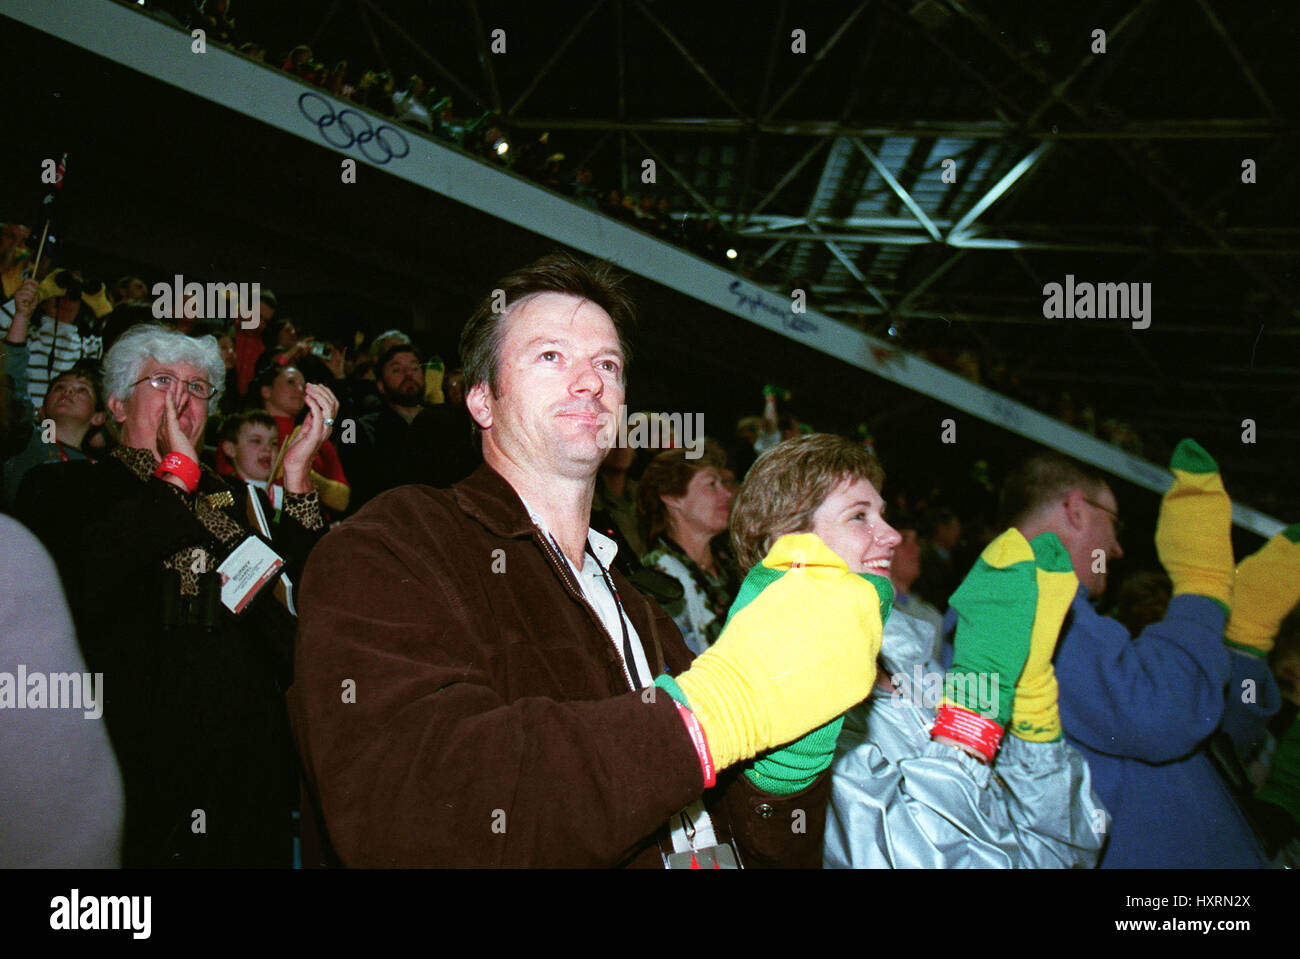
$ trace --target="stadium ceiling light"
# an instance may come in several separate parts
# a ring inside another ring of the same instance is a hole
[[[729,259],[735,259],[738,255],[738,251],[734,248],[728,248],[726,251],[726,257]]]

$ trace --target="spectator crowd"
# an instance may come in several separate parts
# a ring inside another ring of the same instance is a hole
[[[299,324],[267,289],[246,318],[213,319],[194,298],[172,319],[155,318],[144,277],[124,276],[108,288],[69,268],[33,267],[27,226],[6,224],[3,236],[3,459],[6,545],[1,563],[7,632],[0,650],[0,707],[20,656],[101,676],[104,730],[17,727],[0,708],[0,744],[17,759],[62,741],[80,761],[48,779],[0,778],[0,798],[20,813],[0,826],[6,865],[250,866],[329,865],[997,867],[1295,866],[1300,805],[1300,526],[1289,527],[1248,558],[1232,554],[1230,501],[1214,457],[1190,438],[1178,445],[1156,528],[1124,533],[1121,502],[1100,472],[1046,450],[1012,466],[997,491],[978,469],[983,509],[965,515],[929,490],[891,489],[869,433],[848,438],[799,422],[782,387],[769,385],[731,434],[688,447],[662,413],[653,448],[617,447],[611,421],[623,405],[631,302],[609,266],[556,253],[502,278],[464,325],[456,368],[425,354],[398,328],[344,342]],[[1118,597],[1107,595],[1109,564],[1122,561],[1126,536],[1152,536],[1162,568],[1127,577]],[[80,829],[49,819],[54,806],[82,818]]]

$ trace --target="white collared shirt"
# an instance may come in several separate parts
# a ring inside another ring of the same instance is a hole
[[[617,553],[617,545],[613,540],[594,529],[589,529],[587,541],[598,563],[593,563],[587,555],[581,570],[560,550],[574,575],[587,602],[598,615],[618,654],[629,682],[634,688],[644,688],[654,681],[642,643],[634,626],[624,611],[621,618],[627,629],[635,668],[641,684],[635,684],[628,672],[622,642],[622,631],[619,608],[602,571],[609,569]],[[550,534],[545,522],[521,495],[522,501],[533,523],[546,537]]]
[[[618,654],[630,684],[639,689],[628,674],[622,644],[622,630],[619,624],[619,607],[601,570],[609,568],[617,553],[617,543],[603,534],[589,527],[587,540],[600,566],[587,555],[581,570],[560,550],[581,588],[585,599],[598,615]],[[671,840],[675,853],[716,845],[716,840],[711,820],[700,798],[670,819]],[[651,685],[655,677],[651,673],[640,637],[624,611],[621,617],[627,628],[635,666],[643,687]],[[519,495],[534,525],[546,536],[551,536],[544,521],[524,498]],[[691,824],[695,832],[693,840],[688,836],[687,823]]]

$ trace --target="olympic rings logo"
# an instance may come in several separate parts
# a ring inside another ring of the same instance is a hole
[[[385,165],[391,160],[405,158],[410,151],[408,142],[402,134],[391,126],[383,125],[373,127],[369,118],[359,111],[349,108],[336,112],[328,100],[313,92],[308,91],[301,94],[298,101],[299,110],[307,120],[316,126],[325,143],[339,149],[347,149],[355,145],[366,158],[379,165]],[[314,107],[309,111],[305,103],[309,98],[318,101],[323,107],[323,111]],[[382,156],[373,155],[366,147],[372,143],[384,152]],[[364,125],[364,129],[354,130],[354,126]],[[349,117],[356,118],[351,123]],[[396,143],[389,141],[395,137]],[[400,153],[396,149],[400,143]]]

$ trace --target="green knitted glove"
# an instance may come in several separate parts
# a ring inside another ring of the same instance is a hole
[[[1021,676],[1030,652],[1038,593],[1037,570],[1033,550],[1023,535],[1013,527],[990,542],[949,602],[958,613],[953,660],[945,681],[945,700],[993,721],[1005,729],[1013,713],[1017,680]],[[997,703],[980,702],[979,689],[989,689],[989,680],[997,682]]]
[[[791,795],[809,787],[832,764],[836,744],[843,722],[843,715],[781,747],[763,754],[745,768],[744,775],[755,786],[774,795]],[[728,614],[728,621],[768,586],[788,573],[761,565],[754,568],[746,578]],[[892,610],[893,592],[892,584],[885,578],[868,574],[859,574],[874,585],[879,595],[882,625]],[[675,682],[665,676],[655,682],[690,709],[690,704]]]

